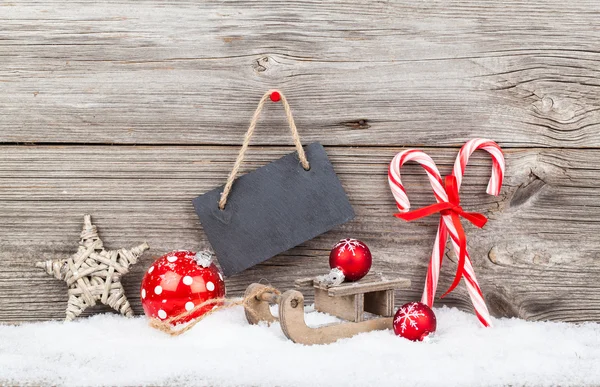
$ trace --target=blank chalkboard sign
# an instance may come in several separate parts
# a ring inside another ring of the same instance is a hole
[[[224,187],[220,187],[194,199],[193,204],[225,275],[235,274],[315,237],[354,218],[354,212],[322,145],[314,142],[303,149],[310,164],[310,170],[305,170],[299,160],[297,152],[289,154],[278,160],[236,179],[231,189],[224,209],[219,209],[219,203]]]

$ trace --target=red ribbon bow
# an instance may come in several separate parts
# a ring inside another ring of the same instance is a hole
[[[457,232],[458,238],[457,242],[460,248],[459,260],[455,277],[451,286],[442,297],[443,298],[457,287],[464,273],[465,262],[467,254],[466,236],[459,217],[463,217],[477,227],[481,228],[487,223],[487,218],[481,213],[464,211],[460,205],[460,200],[457,182],[455,175],[448,175],[445,179],[445,189],[448,196],[448,201],[436,203],[416,210],[403,213],[398,213],[393,215],[408,222],[432,215],[438,212],[445,216],[449,215]],[[443,219],[441,219],[439,228],[446,227]],[[446,232],[440,232],[440,235],[446,235]],[[445,240],[440,242],[445,244]]]

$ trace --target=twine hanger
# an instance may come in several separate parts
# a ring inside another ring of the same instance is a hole
[[[239,171],[251,139],[263,108],[269,96],[274,103],[281,100],[291,132],[300,162],[305,170],[309,170],[310,166],[303,148],[293,117],[291,109],[285,96],[279,90],[268,90],[262,97],[258,104],[244,138],[244,141],[238,155],[234,165],[230,173],[218,204],[220,211],[224,209],[233,184]]]

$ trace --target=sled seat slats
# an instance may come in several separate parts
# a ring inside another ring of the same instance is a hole
[[[306,278],[295,281],[297,287],[313,286],[315,290],[315,310],[327,313],[348,321],[360,322],[365,320],[365,312],[384,317],[391,317],[394,312],[394,289],[410,288],[411,280],[403,278],[388,280],[376,275],[369,275],[357,282],[344,283],[337,286],[328,286],[320,282],[315,278]]]

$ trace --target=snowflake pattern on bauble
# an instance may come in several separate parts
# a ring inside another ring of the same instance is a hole
[[[415,301],[406,305],[400,309],[400,313],[396,319],[395,318],[395,323],[400,323],[401,331],[403,334],[407,326],[407,321],[409,325],[417,330],[419,329],[415,320],[420,317],[426,317],[421,311],[417,311],[416,308],[418,304]]]
[[[338,256],[339,256],[347,250],[351,252],[352,252],[353,256],[355,255],[355,251],[357,247],[367,247],[364,244],[356,239],[350,238],[345,238],[347,239],[340,240],[334,247],[334,249],[340,247],[338,251]]]

